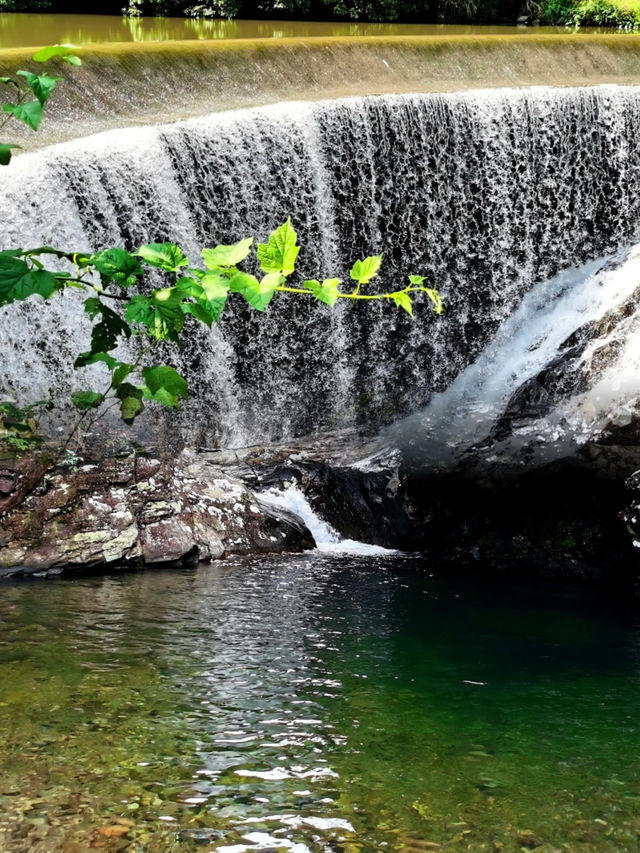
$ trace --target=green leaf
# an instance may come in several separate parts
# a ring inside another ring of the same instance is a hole
[[[81,410],[88,410],[97,408],[103,400],[103,395],[97,392],[90,391],[73,392],[71,396],[74,405]]]
[[[330,306],[334,305],[338,297],[338,287],[341,282],[337,277],[330,279],[325,279],[321,285],[317,280],[308,280],[303,282],[303,287],[311,290],[316,298],[320,301]]]
[[[8,165],[11,159],[12,154],[11,149],[18,148],[22,147],[16,144],[4,143],[0,143],[0,165],[4,166]]]
[[[211,269],[235,266],[240,263],[246,258],[250,251],[254,238],[250,237],[242,240],[235,244],[231,245],[219,245],[212,249],[203,249],[201,253],[207,268]]]
[[[131,425],[136,417],[144,411],[144,406],[142,402],[143,393],[143,389],[129,383],[123,382],[116,390],[115,394],[116,398],[120,400],[120,407],[122,420],[127,424]]]
[[[112,383],[113,388],[117,389],[124,381],[129,374],[133,371],[134,367],[132,364],[124,363],[120,363],[113,372]]]
[[[188,260],[177,245],[169,242],[163,243],[154,243],[141,246],[135,254],[140,257],[149,265],[171,272],[179,272],[180,268],[188,265]]]
[[[89,351],[80,354],[76,359],[73,367],[77,369],[82,367],[101,362],[106,364],[110,371],[122,363],[107,353],[103,352],[93,352]]]
[[[209,314],[213,322],[218,323],[220,316],[226,305],[227,301],[227,297],[226,296],[210,300],[200,300],[199,303],[202,308]]]
[[[411,298],[408,293],[401,291],[391,294],[391,296],[397,307],[401,308],[407,312],[411,316],[413,316],[413,306]]]
[[[277,273],[287,276],[295,270],[295,264],[299,251],[297,244],[297,235],[289,219],[269,235],[268,243],[257,245],[257,255],[262,270],[266,273]]]
[[[35,53],[32,57],[36,62],[43,63],[54,57],[60,57],[71,64],[80,65],[81,61],[73,52],[79,49],[71,44],[56,44],[56,45],[44,47]]]
[[[26,124],[36,132],[41,122],[43,113],[42,106],[37,100],[15,105],[6,103],[3,106],[3,111],[14,115],[19,120]]]
[[[135,322],[145,327],[150,335],[159,340],[168,339],[177,342],[184,323],[184,314],[181,307],[182,295],[174,288],[168,288],[155,291],[151,296],[139,295],[132,298],[126,307],[125,316],[128,322]]]
[[[201,322],[211,328],[213,322],[213,318],[210,312],[200,303],[184,302],[180,305],[183,313],[192,315],[200,322]]]
[[[195,278],[189,277],[180,277],[175,284],[175,289],[182,297],[190,297],[200,299],[204,298],[204,294],[202,286]]]
[[[230,288],[230,281],[227,277],[213,273],[207,273],[202,278],[200,284],[206,299],[210,301],[221,299],[226,299]]]
[[[117,346],[117,340],[120,335],[131,337],[131,327],[119,315],[95,297],[91,297],[85,300],[85,311],[93,320],[99,313],[102,317],[102,321],[93,326],[91,338],[91,353],[105,353]]]
[[[350,271],[350,275],[351,279],[355,280],[359,285],[367,283],[376,276],[380,268],[383,256],[383,254],[368,257],[363,260],[357,260]]]
[[[143,274],[143,269],[135,256],[121,248],[110,248],[91,256],[89,261],[101,275],[114,281],[122,287],[128,287],[135,284],[137,278]]]
[[[434,306],[434,310],[437,315],[441,315],[444,311],[444,305],[441,298],[439,294],[436,290],[429,288],[423,288],[424,291],[432,302]]]
[[[17,257],[14,251],[0,252],[0,306],[9,304],[15,301],[21,301],[36,293],[48,299],[61,286],[55,275],[47,270],[30,268],[25,261]]]
[[[265,276],[260,282],[256,277],[243,272],[238,272],[231,278],[230,287],[231,292],[240,293],[252,307],[259,311],[264,311],[271,300],[280,277],[279,273]]]
[[[24,77],[34,95],[42,107],[44,107],[57,83],[64,78],[58,77],[53,77],[47,74],[39,75],[34,74],[28,71],[21,70],[16,72],[19,76]]]
[[[143,368],[142,373],[146,386],[143,390],[144,397],[155,401],[169,407],[179,409],[179,398],[188,396],[188,386],[183,377],[173,368],[169,366],[159,366]]]

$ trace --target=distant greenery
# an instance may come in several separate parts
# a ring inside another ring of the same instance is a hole
[[[95,13],[112,14],[217,18],[317,20],[340,20],[361,22],[484,23],[514,24],[519,20],[553,25],[606,27],[620,29],[637,29],[640,24],[640,0],[96,0],[89,11]],[[0,12],[54,12],[87,13],[85,0],[0,0]]]
[[[182,15],[203,17],[246,18],[280,18],[304,20],[340,20],[370,22],[453,22],[476,21],[480,22],[515,21],[527,0],[260,0],[253,2],[246,0],[214,0],[193,4],[193,0],[130,0],[125,12],[131,15]],[[23,3],[29,0],[16,0]]]
[[[575,27],[600,27],[630,30],[636,30],[640,25],[640,0],[577,0],[544,0],[541,12],[541,19],[543,23],[554,24],[564,24]]]

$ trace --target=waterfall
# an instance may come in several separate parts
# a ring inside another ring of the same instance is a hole
[[[352,260],[381,250],[385,255],[379,287],[401,286],[407,273],[427,274],[446,301],[446,315],[437,319],[426,304],[416,305],[415,320],[387,305],[339,305],[335,310],[297,298],[279,297],[262,316],[234,300],[215,330],[195,329],[179,354],[166,354],[187,377],[193,391],[180,416],[181,433],[190,444],[239,446],[323,430],[365,425],[371,431],[423,409],[434,394],[444,392],[478,355],[536,285],[619,249],[635,240],[640,200],[640,89],[605,85],[597,88],[472,91],[466,93],[367,97],[312,103],[294,103],[220,113],[169,125],[112,131],[17,157],[2,173],[3,195],[0,217],[2,247],[52,244],[86,251],[119,244],[133,250],[142,242],[175,240],[197,261],[199,248],[252,235],[263,241],[271,229],[290,215],[303,243],[298,265],[305,278],[336,274],[347,280]],[[22,401],[63,394],[87,381],[68,368],[75,355],[86,347],[87,325],[78,302],[57,294],[48,306],[36,310],[33,302],[0,310],[0,331],[6,353],[0,391]]]
[[[535,453],[538,463],[567,454],[586,441],[597,436],[613,414],[620,425],[634,410],[640,391],[640,314],[623,310],[626,304],[637,299],[640,282],[640,243],[610,258],[601,258],[558,275],[531,290],[472,365],[466,368],[444,392],[433,396],[427,407],[385,430],[383,441],[401,448],[411,470],[442,471],[456,466],[465,452],[485,442],[490,461],[502,460],[511,464],[523,447],[529,445],[528,465]],[[496,426],[512,398],[526,383],[550,365],[560,365],[557,377],[549,383],[551,390],[560,392],[531,416],[523,419],[503,435],[496,435]],[[622,319],[595,336],[578,333],[602,323],[604,317],[617,311]]]
[[[289,511],[300,517],[311,533],[318,551],[335,554],[343,554],[363,556],[375,556],[397,554],[398,552],[375,545],[344,538],[330,525],[319,517],[313,509],[304,493],[296,485],[291,485],[281,489],[271,488],[261,493],[262,499],[266,502]]]

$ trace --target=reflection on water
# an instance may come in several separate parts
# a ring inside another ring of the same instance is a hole
[[[514,851],[519,850],[636,851],[639,830],[640,776],[635,753],[638,732],[640,633],[635,614],[607,611],[603,604],[562,591],[506,589],[467,580],[434,578],[420,560],[401,557],[373,558],[310,555],[232,561],[181,572],[159,572],[42,584],[0,586],[0,849],[7,853],[102,850],[150,853],[204,849],[226,853],[288,849],[296,853],[351,853],[379,850]]]
[[[132,18],[99,15],[17,14],[0,13],[0,48],[39,46],[54,43],[70,43],[78,45],[105,42],[134,42],[197,39],[204,40],[217,39],[351,36],[464,35],[512,34],[570,32],[565,28],[531,28],[498,26],[394,24],[320,22],[161,18],[150,17]]]

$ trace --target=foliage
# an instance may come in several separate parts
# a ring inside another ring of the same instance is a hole
[[[4,444],[8,449],[19,452],[25,452],[33,449],[42,443],[42,439],[37,432],[40,409],[52,407],[49,400],[36,402],[23,408],[8,401],[0,403],[0,445]]]
[[[133,253],[114,246],[91,254],[46,246],[0,251],[0,308],[35,297],[46,300],[70,288],[85,291],[84,310],[93,322],[89,348],[75,359],[75,369],[101,364],[108,374],[108,384],[101,390],[89,388],[71,394],[72,402],[81,415],[63,447],[63,452],[88,415],[92,424],[109,407],[118,407],[123,422],[131,425],[150,401],[176,410],[188,393],[187,381],[172,366],[147,364],[148,353],[160,342],[180,343],[187,318],[209,327],[218,321],[230,298],[242,298],[255,310],[264,312],[277,292],[304,295],[332,307],[338,299],[388,301],[412,316],[414,295],[425,294],[438,314],[444,310],[438,292],[424,284],[426,278],[412,274],[403,288],[383,293],[360,293],[378,275],[383,255],[356,260],[349,273],[355,289],[343,292],[339,277],[304,280],[301,287],[290,286],[300,248],[295,229],[289,219],[254,248],[260,277],[239,268],[253,252],[254,238],[250,236],[234,244],[202,249],[203,266],[193,266],[179,245],[169,242],[145,244]],[[3,105],[7,118],[16,118],[36,131],[51,93],[60,78],[19,70],[15,79],[5,78],[1,81],[18,89],[19,101]],[[8,401],[0,406],[0,442],[16,450],[28,450],[37,439],[35,412],[42,402],[23,410]],[[74,65],[81,63],[69,45],[58,45],[37,51],[33,59],[41,63],[57,56]],[[128,349],[138,354],[131,360],[122,359],[120,345],[129,340],[137,344]],[[0,164],[7,165],[11,157],[12,143],[1,143]],[[144,287],[149,272],[162,281],[160,287]],[[45,264],[54,260],[54,270]]]
[[[552,24],[562,24],[578,28],[583,27],[603,27],[627,30],[637,30],[640,25],[640,0],[545,0],[542,4],[541,20],[545,23]]]
[[[46,300],[63,290],[80,288],[85,291],[84,310],[93,321],[89,348],[75,359],[75,369],[102,364],[110,378],[102,391],[91,388],[74,393],[71,399],[84,418],[88,413],[104,411],[105,404],[118,407],[123,421],[130,425],[151,401],[177,410],[188,393],[187,381],[171,366],[146,364],[148,354],[160,341],[180,342],[187,316],[209,327],[218,321],[230,298],[242,297],[253,309],[264,312],[277,292],[304,295],[331,306],[339,299],[388,301],[412,315],[415,295],[426,294],[437,314],[444,310],[438,292],[424,284],[426,278],[412,274],[404,288],[384,293],[364,293],[360,290],[379,273],[382,255],[356,260],[349,273],[356,287],[347,291],[340,290],[341,280],[337,277],[304,281],[301,287],[293,287],[287,282],[294,271],[299,248],[294,227],[289,220],[273,231],[266,242],[256,245],[256,256],[261,273],[260,278],[239,268],[252,254],[254,238],[246,238],[235,244],[202,249],[203,266],[192,266],[180,247],[172,243],[148,244],[131,253],[115,246],[91,255],[45,247],[26,250],[16,249],[0,252],[0,307],[38,296]],[[153,270],[163,273],[162,286],[139,292],[145,276]],[[137,357],[129,361],[118,355],[118,347],[126,340],[137,341]],[[46,258],[56,258],[68,269],[53,271],[43,266]],[[5,422],[6,430],[17,421]]]
[[[40,75],[27,70],[19,70],[14,77],[0,77],[0,83],[12,90],[15,96],[13,101],[3,104],[2,110],[5,115],[4,120],[0,122],[0,132],[11,118],[17,119],[34,131],[38,130],[45,107],[56,85],[62,78],[57,76],[53,76],[44,69]],[[33,61],[43,64],[55,58],[59,58],[71,65],[81,65],[81,60],[74,54],[75,48],[70,45],[57,45],[44,48],[34,54]],[[8,165],[11,159],[13,149],[21,147],[16,144],[0,141],[0,165]]]

